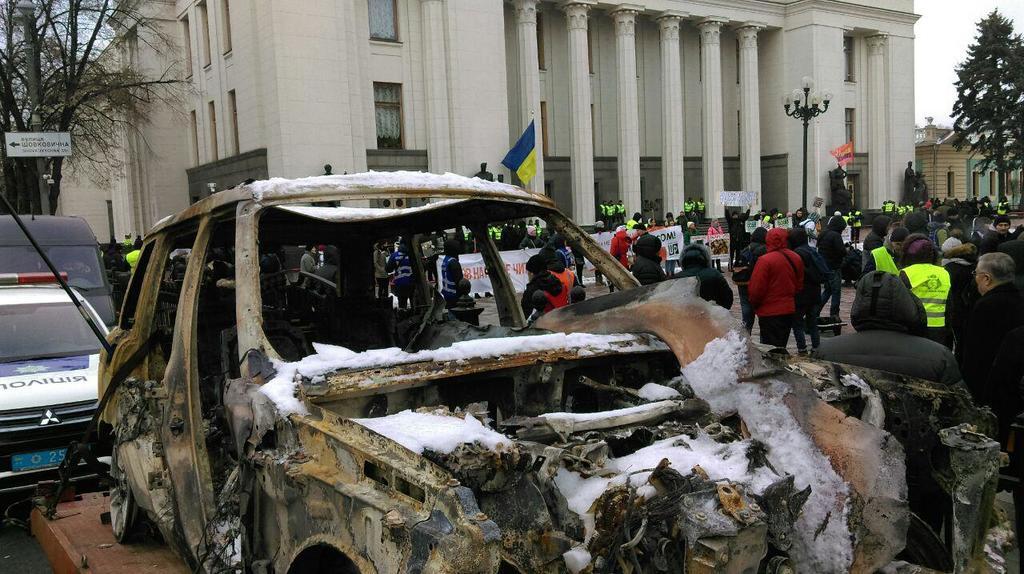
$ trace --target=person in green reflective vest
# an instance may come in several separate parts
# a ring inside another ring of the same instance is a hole
[[[996,215],[1008,215],[1010,208],[1010,204],[1005,197],[1001,197],[999,202],[996,207]]]
[[[684,211],[686,215],[686,221],[695,221],[696,213],[696,203],[692,199],[688,199],[684,201]]]
[[[699,198],[696,201],[696,214],[699,222],[703,222],[705,219],[706,207],[703,199]]]
[[[620,224],[624,222],[625,218],[625,206],[620,199],[614,206],[614,217],[616,221]]]
[[[863,217],[861,211],[854,208],[849,211],[848,216],[848,220],[851,230],[851,241],[857,244],[860,240],[860,230],[862,226]]]
[[[625,225],[628,230],[633,230],[638,224],[642,222],[642,214],[638,212],[633,214],[631,219],[627,221]]]
[[[899,275],[899,268],[895,261],[901,256],[903,242],[910,235],[905,227],[896,227],[891,232],[884,245],[872,250],[867,258],[861,275],[866,275],[876,270],[881,271],[895,275]]]
[[[924,308],[927,320],[927,338],[951,348],[949,333],[945,322],[946,305],[951,287],[949,272],[937,264],[937,250],[930,238],[923,234],[914,233],[903,242],[900,277],[910,290],[921,302]]]
[[[896,205],[894,201],[891,200],[887,200],[882,203],[882,207],[881,209],[883,213],[891,215],[895,214],[896,209]]]

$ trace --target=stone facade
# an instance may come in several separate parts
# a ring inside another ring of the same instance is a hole
[[[515,179],[499,162],[532,119],[537,129],[538,176],[529,187],[549,194],[580,223],[592,223],[598,201],[623,198],[628,210],[659,217],[680,210],[685,197],[704,197],[711,215],[723,212],[716,198],[724,190],[757,191],[760,206],[793,209],[801,203],[802,125],[782,112],[782,98],[810,75],[820,91],[834,94],[829,111],[812,122],[809,134],[810,196],[826,194],[830,151],[853,137],[858,155],[851,170],[860,207],[875,207],[886,197],[898,197],[904,163],[914,157],[913,0],[635,0],[625,3],[584,0],[369,0],[277,3],[271,0],[180,0],[164,3],[181,45],[176,63],[191,83],[181,108],[168,113],[180,152],[175,160],[154,161],[132,156],[154,178],[177,182],[180,205],[223,177],[314,176],[329,162],[337,173],[377,169],[417,168],[471,175],[486,161],[491,172]],[[382,141],[377,122],[398,122],[397,133]],[[144,195],[135,201],[155,204]]]

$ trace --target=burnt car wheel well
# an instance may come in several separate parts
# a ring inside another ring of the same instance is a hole
[[[351,559],[338,549],[330,545],[321,543],[310,546],[299,553],[288,569],[288,574],[314,574],[318,573],[345,574],[360,574],[359,569]]]

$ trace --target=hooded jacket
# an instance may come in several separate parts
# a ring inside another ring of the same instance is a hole
[[[926,215],[919,211],[914,211],[904,217],[904,225],[912,235],[913,234],[918,233],[928,235],[928,219]]]
[[[648,285],[662,281],[666,278],[665,273],[661,265],[660,252],[662,243],[658,237],[648,233],[640,236],[633,245],[633,251],[636,256],[631,271],[641,285]]]
[[[871,226],[871,230],[865,238],[863,242],[863,259],[865,266],[872,250],[883,246],[888,231],[888,227],[892,221],[890,217],[883,215],[878,215],[873,220]]]
[[[847,226],[845,220],[839,216],[833,216],[829,221],[817,240],[817,246],[818,251],[824,258],[830,269],[834,271],[841,269],[843,261],[846,255],[845,245],[842,238],[842,232]]]
[[[614,234],[611,241],[610,250],[611,255],[616,258],[623,267],[629,268],[628,256],[632,241],[625,227],[620,227]]]
[[[731,309],[733,302],[733,295],[732,290],[722,273],[711,266],[711,256],[709,248],[705,245],[695,243],[685,247],[680,257],[681,270],[673,278],[696,277],[699,282],[699,293],[701,298],[714,303],[726,309]]]
[[[793,314],[795,310],[795,295],[803,289],[804,276],[803,263],[799,256],[787,247],[788,232],[781,228],[774,228],[767,233],[766,240],[767,253],[758,258],[748,287],[749,299],[757,316],[767,317]]]
[[[808,243],[806,231],[801,226],[789,230],[789,238],[790,248],[802,259],[804,266],[804,278],[802,290],[797,294],[797,305],[802,309],[808,309],[819,299],[824,278],[815,263],[815,258],[819,256]]]
[[[943,267],[950,275],[950,288],[946,308],[946,319],[947,325],[953,332],[958,359],[962,359],[960,343],[969,313],[980,296],[973,278],[973,274],[977,261],[977,247],[972,243],[964,243],[955,238],[949,238],[943,244],[944,263]]]
[[[762,227],[757,227],[751,234],[750,244],[741,251],[737,265],[734,266],[733,276],[733,280],[739,288],[744,289],[747,287],[753,272],[754,267],[758,258],[767,252],[765,242],[768,230]]]
[[[896,276],[880,271],[875,271],[864,276],[857,282],[855,299],[851,311],[851,324],[857,332],[832,338],[823,338],[820,346],[815,352],[816,357],[824,360],[877,369],[951,385],[961,381],[961,375],[952,352],[942,345],[924,337],[913,334],[924,330],[926,323],[925,311],[921,303]]]

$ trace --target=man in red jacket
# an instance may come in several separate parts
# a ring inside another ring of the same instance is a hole
[[[803,289],[804,277],[803,262],[799,255],[788,249],[788,231],[782,228],[773,228],[768,233],[766,239],[767,253],[757,259],[748,287],[749,299],[759,320],[761,343],[775,347],[786,348],[795,310],[795,295]]]

